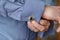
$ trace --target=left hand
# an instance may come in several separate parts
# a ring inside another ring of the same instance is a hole
[[[27,26],[28,24],[28,28],[32,31],[36,32],[47,31],[49,27],[50,24],[49,21],[41,19],[39,23],[34,20],[32,21],[28,21]]]

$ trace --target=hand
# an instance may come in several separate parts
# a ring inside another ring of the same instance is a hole
[[[47,6],[45,9],[44,14],[43,12],[42,18],[49,20],[53,20],[58,22],[59,24],[60,20],[60,11],[58,6]]]
[[[31,31],[38,32],[43,31],[47,31],[50,24],[49,21],[41,19],[39,23],[34,20],[32,21],[28,21],[28,22],[27,25],[28,23],[28,27]]]
[[[52,20],[58,22],[60,24],[60,6],[46,6],[45,10],[42,16],[42,18],[49,20]],[[60,25],[59,25],[57,29],[57,32],[60,32]]]
[[[45,30],[43,31],[48,31],[50,24],[51,23],[47,20],[41,19],[39,23],[40,25],[44,26]]]

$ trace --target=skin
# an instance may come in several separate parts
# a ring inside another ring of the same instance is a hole
[[[49,20],[58,21],[56,22],[60,23],[60,10],[59,6],[46,6],[45,10],[42,16],[42,18]]]
[[[30,22],[29,20],[27,24],[28,26],[28,27],[30,30],[35,32],[46,31],[48,30],[50,24],[48,20],[50,20],[58,22],[59,25],[60,23],[60,6],[46,6],[44,12],[42,16],[43,20],[42,18],[39,23],[34,20]],[[60,32],[60,24],[56,30],[58,32]],[[44,21],[44,19],[45,19],[45,20]]]
[[[39,23],[34,20],[30,22],[29,20],[28,22],[27,25],[28,23],[28,28],[32,31],[36,32],[47,31],[50,24],[49,21],[41,19]]]
[[[50,20],[55,21],[59,24],[56,30],[58,32],[60,32],[60,6],[46,6],[45,10],[42,16],[42,18],[47,19],[45,20]]]

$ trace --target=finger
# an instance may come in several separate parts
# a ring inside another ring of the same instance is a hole
[[[35,28],[39,29],[40,31],[44,31],[45,28],[43,28],[45,27],[39,24],[35,21],[32,21],[32,25],[33,24]]]
[[[48,20],[41,19],[40,22],[40,24],[44,26],[46,31],[49,29],[50,23]]]
[[[49,26],[50,24],[51,23],[47,20],[41,19],[40,22],[41,25],[45,26]]]
[[[56,31],[59,32],[60,32],[60,24]]]
[[[32,30],[35,32],[40,32],[38,29],[33,26],[35,29]]]
[[[39,30],[33,26],[33,24],[29,21],[28,23],[28,27],[31,31],[38,32],[39,32]]]

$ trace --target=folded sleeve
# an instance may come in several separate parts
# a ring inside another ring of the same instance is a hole
[[[7,16],[12,18],[16,20],[23,21],[28,21],[29,16],[31,16],[37,21],[39,21],[41,17],[45,6],[44,2],[43,2],[39,0],[19,0],[21,1],[17,0],[19,1],[11,0],[7,0],[4,4],[4,6],[3,6],[6,12],[6,14]],[[2,1],[3,1],[4,0],[2,0]],[[3,11],[4,11],[4,10],[3,9]]]
[[[39,21],[41,17],[44,10],[45,4],[45,3],[40,0],[0,0],[0,15],[3,15],[5,17],[9,17],[16,20],[21,21],[28,21],[28,19],[31,15],[36,21]]]
[[[43,2],[38,0],[28,0],[24,6],[23,12],[22,15],[22,20],[25,20],[26,21],[29,16],[31,16],[37,21],[39,21],[43,12],[44,8],[44,6],[45,6]],[[24,16],[24,17],[23,18],[23,16]]]
[[[6,12],[4,8],[4,3],[5,5],[6,0],[0,0],[0,15],[3,15],[5,17],[6,16]]]

